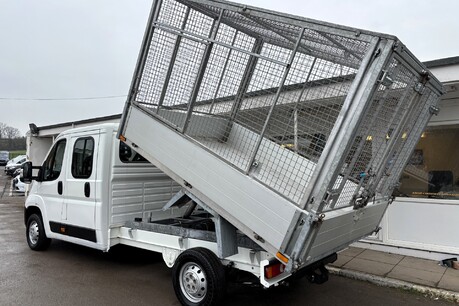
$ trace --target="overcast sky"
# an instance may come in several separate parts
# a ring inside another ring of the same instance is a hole
[[[130,83],[152,1],[146,0],[0,0],[0,121],[17,128],[24,134],[28,129],[28,124],[32,122],[40,126],[121,113]],[[281,0],[238,0],[246,4],[340,24],[395,35],[422,61],[459,56],[459,0]],[[65,98],[94,98],[108,96],[122,96],[113,98],[85,100],[58,100]]]

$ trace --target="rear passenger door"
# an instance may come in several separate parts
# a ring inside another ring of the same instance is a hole
[[[97,156],[100,134],[98,130],[71,136],[68,148],[72,151],[69,163],[69,170],[66,174],[66,182],[64,206],[62,213],[62,223],[66,224],[69,231],[67,235],[86,240],[96,242],[95,227],[95,216],[97,193],[96,187],[97,173]]]

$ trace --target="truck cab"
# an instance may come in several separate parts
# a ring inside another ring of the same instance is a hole
[[[29,195],[25,204],[25,219],[26,225],[33,214],[37,215],[41,220],[34,229],[38,230],[38,225],[41,221],[47,239],[54,238],[75,243],[106,251],[110,248],[109,233],[111,228],[123,225],[125,221],[142,218],[147,214],[160,209],[176,190],[178,185],[148,162],[139,154],[116,138],[117,124],[102,124],[93,126],[68,130],[58,136],[41,166],[33,168],[38,171],[29,190]],[[29,245],[40,248],[46,246],[46,240],[42,243],[38,239],[37,233],[33,231],[28,239]],[[154,200],[151,194],[161,189],[161,193]]]

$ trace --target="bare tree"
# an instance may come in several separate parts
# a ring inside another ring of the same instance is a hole
[[[16,128],[8,126],[4,129],[5,138],[10,139],[19,138],[21,136],[20,131]]]
[[[7,125],[1,122],[0,123],[0,138],[6,138],[4,134],[4,131],[7,126]]]
[[[1,122],[0,123],[0,138],[12,139],[21,137],[21,133],[20,132],[17,128],[11,127]]]

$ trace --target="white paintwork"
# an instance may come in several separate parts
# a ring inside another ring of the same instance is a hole
[[[53,143],[54,139],[53,137],[31,137],[29,134],[27,137],[27,147],[26,145],[28,159],[35,165],[38,165],[42,163],[46,156]]]
[[[459,217],[459,200],[424,199],[418,198],[402,198],[398,197],[388,208],[382,220],[380,225],[382,229],[377,235],[370,236],[354,244],[354,246],[378,250],[398,254],[423,258],[434,260],[439,260],[459,255],[459,241],[456,236],[459,231],[458,215]],[[428,224],[434,226],[429,228]]]
[[[62,164],[62,168],[59,177],[53,180],[49,181],[38,182],[34,182],[34,187],[36,187],[36,193],[33,188],[32,192],[38,194],[46,200],[47,210],[47,220],[55,222],[61,222],[62,211],[64,203],[64,199],[63,196],[58,194],[58,183],[64,180],[66,176],[68,160],[68,140],[66,136],[63,136],[56,141],[55,145],[61,141],[66,141],[65,151]],[[47,225],[49,226],[49,222]],[[27,200],[26,205],[27,207]]]
[[[29,195],[26,201],[26,207],[33,206],[39,207],[42,213],[46,232],[49,237],[72,242],[108,251],[110,245],[108,234],[109,228],[122,225],[127,221],[132,221],[135,217],[158,219],[170,217],[181,212],[175,208],[166,212],[161,211],[162,207],[179,188],[177,184],[151,164],[122,163],[119,158],[119,142],[116,138],[118,124],[102,124],[98,125],[68,130],[56,137],[56,142],[66,138],[67,143],[62,169],[60,175],[56,180],[47,182],[33,182]],[[71,162],[73,147],[76,139],[89,136],[95,138],[95,146],[92,175],[87,179],[74,179],[71,173]],[[96,230],[97,243],[87,241],[51,232],[49,225],[52,221]],[[84,185],[86,181],[90,183],[91,194],[89,199],[84,196]],[[57,195],[57,185],[59,181],[63,182],[64,195]]]
[[[459,254],[459,244],[457,234],[459,231],[459,224],[458,220],[459,212],[459,200],[422,199],[406,198],[397,198],[397,200],[390,206],[382,223],[383,233],[383,242],[388,245],[404,247],[437,252]],[[434,224],[434,230],[427,225],[428,224]]]
[[[61,217],[61,221],[67,224],[76,225],[81,227],[95,229],[95,219],[96,206],[100,206],[101,199],[100,190],[102,181],[97,179],[97,174],[100,172],[98,168],[99,163],[102,162],[103,157],[98,154],[99,150],[99,145],[100,133],[107,133],[98,129],[69,134],[67,138],[67,164],[63,166],[66,168],[65,179],[63,179],[63,184],[64,192],[63,196],[64,200]],[[92,169],[90,177],[84,179],[78,178],[74,178],[71,172],[71,166],[72,162],[71,158],[75,144],[78,139],[90,137],[94,140],[94,155]],[[84,194],[85,185],[87,182],[90,186],[90,195],[87,199]]]
[[[449,65],[434,67],[430,68],[430,70],[439,81],[443,83],[457,82],[459,79],[459,64],[454,64],[456,65]]]
[[[141,230],[132,230],[126,227],[120,227],[112,230],[111,237],[112,245],[119,243],[148,250],[160,253],[166,256],[165,260],[168,266],[172,266],[177,256],[182,252],[190,248],[203,247],[208,249],[217,254],[217,243],[213,242],[188,238],[183,240],[181,237],[159,233]],[[254,251],[250,249],[238,247],[238,253],[222,260],[222,264],[226,265],[232,263],[233,267],[253,274],[259,277],[261,272],[260,265],[263,260],[270,260],[274,258],[268,252],[258,251]]]

